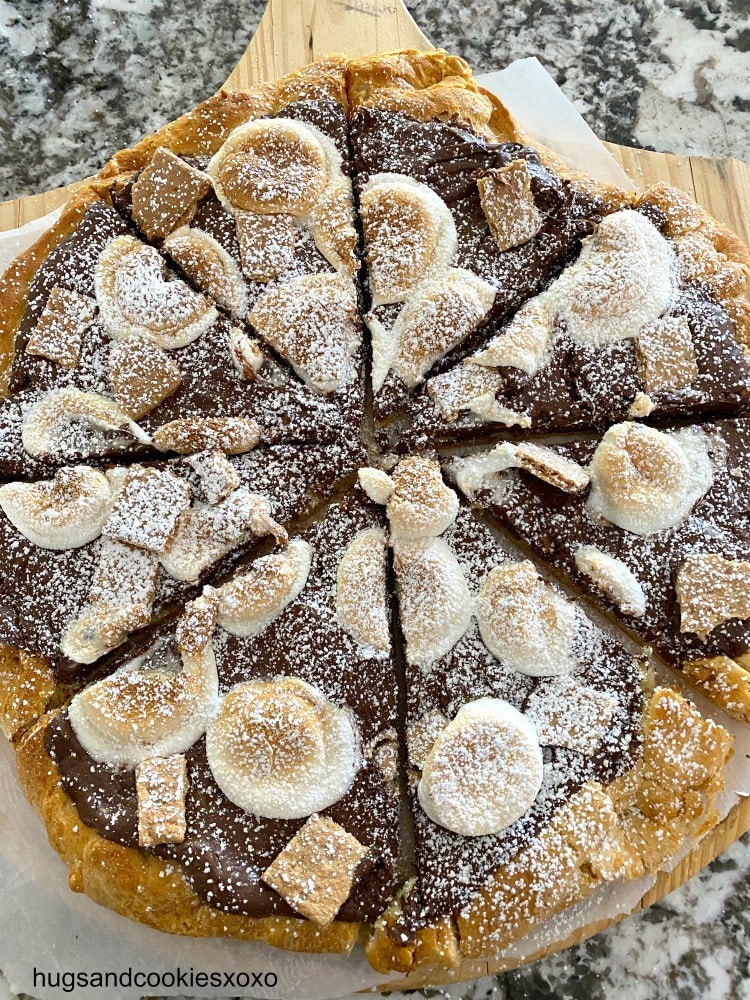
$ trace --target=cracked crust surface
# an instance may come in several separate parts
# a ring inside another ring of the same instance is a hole
[[[654,874],[686,843],[703,835],[718,819],[712,803],[722,786],[722,771],[732,752],[730,736],[720,726],[702,718],[693,705],[672,689],[658,688],[651,695],[644,717],[644,742],[642,758],[630,772],[606,786],[591,781],[563,806],[538,838],[492,876],[483,890],[457,915],[455,925],[447,920],[423,932],[414,944],[398,946],[392,932],[399,912],[396,906],[379,921],[365,949],[375,969],[408,972],[426,965],[456,967],[462,959],[480,958],[497,953],[528,933],[537,923],[582,900],[613,879],[633,880],[645,874]]]

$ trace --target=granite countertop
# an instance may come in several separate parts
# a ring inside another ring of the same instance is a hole
[[[228,75],[260,20],[263,0],[203,0],[199,25],[195,5],[184,0],[0,0],[0,200],[56,187],[92,173],[112,154],[212,93]],[[523,0],[415,0],[407,5],[427,37],[467,58],[477,72],[495,69],[520,56],[537,55],[602,139],[678,152],[750,159],[750,5],[748,0],[640,0],[618,4],[603,0]],[[524,969],[477,983],[471,995],[507,1000],[627,997],[631,1000],[663,998],[750,998],[750,840],[746,836],[697,877],[645,913],[628,919],[586,943]],[[448,990],[450,998],[468,995],[465,987]],[[0,1000],[8,989],[0,981]]]

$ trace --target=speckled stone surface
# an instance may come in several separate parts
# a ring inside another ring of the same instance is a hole
[[[61,185],[93,172],[114,152],[198,102],[222,84],[250,38],[262,13],[263,0],[203,0],[200,20],[194,15],[198,5],[186,0],[0,0],[0,200]],[[602,138],[685,153],[750,158],[750,0],[637,0],[628,4],[602,0],[416,0],[407,6],[430,39],[464,56],[478,72],[499,68],[516,57],[535,55],[539,57]],[[649,911],[626,920],[584,944],[519,971],[451,990],[448,995],[505,1000],[596,1000],[623,997],[632,1000],[750,998],[750,839],[746,836],[705,871]],[[0,1000],[8,988],[0,981]]]
[[[217,89],[238,59],[260,19],[264,0],[204,0],[201,19],[195,17],[196,4],[181,0],[0,0],[0,199],[33,193],[81,178],[97,170],[108,157]],[[602,138],[677,152],[750,158],[750,0],[636,0],[625,4],[608,0],[411,0],[407,6],[430,39],[464,56],[478,72],[499,68],[516,57],[538,56]]]

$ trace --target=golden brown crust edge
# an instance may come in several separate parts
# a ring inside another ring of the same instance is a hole
[[[65,206],[58,220],[40,236],[35,243],[15,259],[8,269],[0,277],[0,395],[7,395],[7,377],[13,355],[15,335],[26,308],[28,293],[35,274],[55,247],[61,243],[74,232],[88,207],[95,202],[105,200],[110,183],[95,179],[81,186]]]
[[[103,838],[94,830],[83,823],[75,805],[61,787],[59,772],[44,749],[44,733],[55,714],[50,712],[20,738],[16,750],[16,760],[20,782],[25,795],[45,824],[50,842],[68,867],[71,890],[85,893],[97,903],[135,921],[168,933],[200,937],[228,937],[259,941],[287,950],[314,953],[349,953],[359,938],[361,929],[359,924],[335,921],[323,929],[306,920],[284,917],[251,918],[222,912],[204,904],[186,882],[179,867],[134,848],[125,847]]]
[[[274,113],[287,104],[296,100],[315,99],[327,99],[346,106],[346,72],[348,60],[344,55],[332,55],[320,59],[271,83],[261,83],[247,90],[231,90],[223,88],[216,94],[132,147],[118,152],[104,167],[98,176],[105,179],[139,169],[147,164],[158,147],[163,146],[180,155],[211,155],[216,152],[232,130],[253,119]]]
[[[646,874],[654,874],[686,843],[698,839],[718,821],[712,803],[723,786],[723,767],[731,755],[731,737],[721,726],[702,718],[695,707],[674,690],[659,688],[651,694],[644,718],[643,755],[633,769],[607,786],[592,781],[558,811],[541,836],[509,863],[496,871],[485,886],[460,913],[454,925],[446,921],[424,931],[413,947],[398,947],[390,932],[398,907],[381,917],[366,948],[369,960],[377,970],[408,972],[427,967],[444,968],[451,958],[455,968],[462,959],[488,958],[525,936],[537,923],[590,896],[599,886],[616,879],[632,880]]]
[[[349,68],[349,103],[352,108],[372,106],[406,114],[420,121],[456,119],[471,126],[478,134],[493,142],[521,142],[536,149],[545,165],[573,183],[577,189],[602,199],[609,212],[632,202],[632,193],[599,181],[579,171],[573,170],[556,154],[526,134],[507,107],[493,94],[477,84],[467,63],[443,50],[405,50],[350,60]]]
[[[701,281],[709,288],[718,302],[723,305],[734,322],[737,341],[748,349],[750,343],[750,252],[737,235],[724,227],[685,192],[662,182],[649,188],[639,197],[638,204],[648,200],[664,210],[668,220],[667,235],[673,242],[682,279],[688,281]]]

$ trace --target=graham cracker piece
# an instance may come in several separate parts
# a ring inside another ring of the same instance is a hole
[[[183,843],[186,832],[185,799],[187,787],[186,759],[182,754],[166,758],[154,757],[140,762],[135,769],[138,804],[138,827],[139,845],[144,847],[168,843]]]
[[[293,216],[285,214],[262,215],[250,212],[239,212],[236,216],[236,230],[240,251],[242,270],[245,276],[253,280],[267,281],[277,277],[290,268],[293,263],[296,235],[296,229]]]
[[[261,876],[263,881],[276,891],[298,912],[321,926],[325,926],[332,921],[349,895],[355,880],[357,867],[369,850],[338,824],[326,817],[314,813]]]
[[[595,753],[608,728],[616,708],[616,700],[612,696],[580,683],[575,677],[564,676],[553,678],[547,678],[530,694],[525,713],[537,730],[541,746],[560,746],[589,756]]]
[[[222,450],[218,449],[201,451],[191,456],[186,459],[199,476],[203,493],[210,504],[215,504],[224,499],[240,485],[241,481],[240,475],[231,464]]]
[[[647,394],[659,389],[675,389],[687,387],[695,381],[699,374],[690,330],[686,316],[663,317],[643,327],[640,332],[637,341],[637,352],[641,377]]]
[[[482,206],[493,236],[500,250],[504,251],[527,242],[539,232],[544,219],[535,204],[531,187],[531,176],[526,161],[519,158],[500,168],[490,170],[477,181]]]
[[[427,383],[427,392],[439,414],[448,422],[454,422],[464,410],[473,410],[476,403],[486,401],[489,406],[502,385],[502,378],[496,370],[466,362],[446,372],[430,378]]]
[[[150,608],[154,599],[159,568],[158,558],[154,553],[111,538],[104,537],[102,541],[99,560],[94,575],[88,597],[90,603],[94,604],[119,607],[135,605]]]
[[[676,591],[681,611],[681,633],[692,632],[704,640],[715,627],[731,619],[750,619],[750,562],[731,560],[713,552],[688,556],[678,571],[676,586]]]
[[[746,722],[750,722],[750,666],[747,662],[748,653],[734,659],[722,654],[712,657],[682,662],[682,669],[689,681],[729,714]]]
[[[564,458],[551,449],[546,447],[524,442],[515,446],[515,456],[520,467],[542,480],[568,493],[580,493],[591,483],[589,473],[574,461]]]
[[[27,342],[26,354],[44,357],[69,369],[75,368],[78,363],[83,335],[92,322],[96,311],[96,304],[93,299],[55,285],[52,289],[41,315]]]
[[[109,374],[116,400],[130,417],[137,420],[150,412],[179,388],[182,382],[182,377],[178,366],[161,347],[148,341],[139,339],[117,343],[112,346],[109,356]]]
[[[150,163],[139,176],[132,189],[132,211],[135,222],[148,239],[163,238],[177,228],[188,223],[195,213],[199,201],[207,194],[211,187],[211,180],[207,175],[189,164],[164,147],[159,147],[155,152]]]
[[[215,592],[205,593],[194,600],[186,604],[184,612],[177,625],[176,632],[177,645],[180,652],[189,657],[199,656],[210,642],[214,633],[218,616],[218,599]]]
[[[102,530],[102,535],[157,553],[162,553],[175,532],[180,515],[190,504],[190,488],[186,482],[167,470],[136,467],[128,472],[117,500]]]

